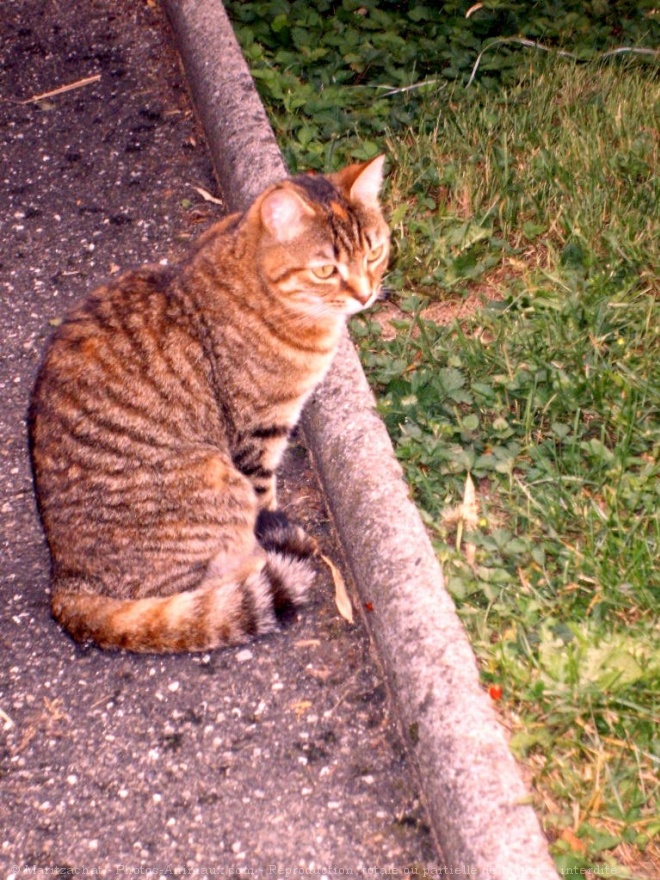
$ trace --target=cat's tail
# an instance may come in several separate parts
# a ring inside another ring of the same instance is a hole
[[[196,589],[168,596],[133,600],[119,599],[91,592],[88,584],[78,577],[57,578],[53,585],[51,604],[53,616],[77,642],[92,642],[103,648],[148,653],[161,653],[205,651],[242,643],[251,637],[275,631],[299,604],[303,604],[315,575],[308,558],[313,551],[313,543],[302,531],[288,524],[281,529],[273,519],[258,535],[266,551],[265,557],[251,559],[242,571],[229,576],[211,575]]]

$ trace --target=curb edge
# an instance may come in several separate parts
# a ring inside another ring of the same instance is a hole
[[[425,802],[446,862],[443,872],[507,880],[513,877],[549,880],[558,878],[518,767],[509,750],[506,734],[480,684],[475,657],[443,582],[442,572],[418,512],[411,501],[384,425],[374,411],[374,400],[352,343],[346,335],[330,373],[303,413],[303,426],[360,600],[375,606],[367,620],[392,688],[411,752],[418,767]],[[288,174],[269,123],[221,0],[162,0],[176,39],[193,100],[207,138],[218,179],[230,210],[243,210],[264,187]]]

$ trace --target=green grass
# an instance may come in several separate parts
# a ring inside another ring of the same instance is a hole
[[[660,864],[658,802],[660,794],[660,636],[657,613],[660,596],[660,137],[660,90],[652,78],[635,70],[585,67],[554,61],[521,74],[518,84],[496,93],[425,104],[437,122],[404,139],[390,138],[393,169],[388,199],[397,243],[397,263],[391,277],[400,290],[397,312],[385,322],[372,316],[354,324],[364,364],[408,480],[443,561],[446,580],[480,661],[484,680],[503,686],[501,709],[512,732],[512,747],[529,770],[538,808],[560,869],[608,866],[609,876],[657,876],[643,867]],[[462,298],[477,292],[485,303],[471,318],[440,326],[427,318],[437,299]],[[460,517],[467,474],[475,482],[479,517],[476,527]]]
[[[479,659],[484,684],[503,688],[498,702],[560,871],[614,877],[660,877],[660,631],[657,611],[660,598],[660,94],[656,64],[645,57],[579,65],[512,44],[495,45],[484,54],[474,84],[465,88],[479,52],[501,36],[519,35],[588,56],[618,45],[658,46],[659,17],[653,3],[502,3],[492,0],[465,19],[470,2],[441,5],[367,0],[227,4],[290,168],[330,168],[386,150],[392,165],[385,198],[394,234],[394,261],[388,282],[397,292],[393,304],[353,322],[353,333],[400,461],[443,564],[445,578]],[[474,301],[470,316],[439,326],[432,316]],[[476,487],[476,520],[464,504],[468,474]]]

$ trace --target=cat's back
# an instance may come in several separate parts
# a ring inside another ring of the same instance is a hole
[[[39,380],[50,377],[59,370],[70,373],[69,378],[91,378],[102,363],[109,368],[115,356],[126,368],[141,365],[151,343],[165,339],[179,323],[183,311],[181,303],[172,296],[172,284],[175,272],[165,267],[145,266],[122,274],[117,278],[98,288],[84,300],[72,308],[59,323],[47,347],[40,371]]]
[[[196,339],[191,314],[193,309],[177,289],[175,271],[164,267],[145,267],[127,273],[97,290],[63,319],[46,349],[31,399],[29,421],[31,445],[37,469],[48,470],[56,461],[81,467],[104,458],[108,463],[130,452],[137,460],[155,460],[201,421],[212,422],[208,397],[208,373],[202,346]]]

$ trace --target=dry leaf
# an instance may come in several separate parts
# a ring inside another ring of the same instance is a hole
[[[0,721],[2,721],[2,730],[7,731],[14,727],[14,722],[6,712],[0,707]]]
[[[478,522],[478,508],[476,498],[476,492],[474,483],[469,472],[466,477],[462,508],[462,518],[466,527],[470,529],[476,529]]]
[[[98,82],[101,78],[101,74],[96,74],[77,81],[31,97],[18,103],[25,105],[31,103],[38,103],[55,96]]]
[[[483,7],[483,3],[479,2],[469,8],[467,12],[465,14],[465,18],[467,19],[474,13]]]
[[[290,707],[295,713],[298,719],[308,710],[312,707],[312,702],[308,700],[300,700],[291,704]]]
[[[344,580],[339,570],[329,558],[322,554],[319,554],[321,558],[329,568],[331,572],[335,588],[335,602],[341,616],[350,623],[353,623],[353,611],[351,602],[347,592]]]
[[[565,828],[562,832],[560,836],[563,841],[565,841],[574,852],[578,852],[582,854],[586,854],[588,848],[585,842],[578,837],[572,830]]]
[[[469,531],[476,530],[478,522],[478,510],[475,487],[469,472],[466,477],[462,507],[462,523],[465,529]],[[467,563],[471,566],[474,566],[476,555],[476,545],[466,541],[464,545],[464,552]]]
[[[330,679],[332,675],[332,671],[326,667],[322,667],[317,669],[313,668],[306,670],[306,674],[307,674],[312,678],[322,683],[326,683]]]
[[[222,200],[215,197],[206,190],[201,187],[193,186],[193,189],[199,193],[205,201],[210,202],[214,204],[221,205],[223,204]]]

